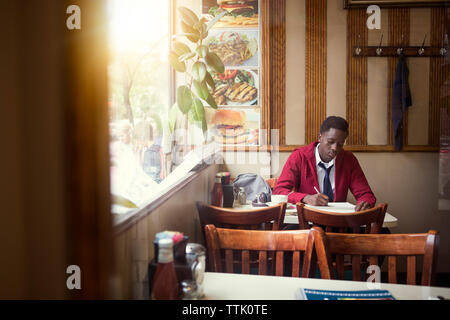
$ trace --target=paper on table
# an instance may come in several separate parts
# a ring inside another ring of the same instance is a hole
[[[346,213],[355,212],[355,205],[348,202],[330,202],[329,201],[328,206],[314,206],[306,204],[307,207],[319,210],[333,212],[337,212]]]

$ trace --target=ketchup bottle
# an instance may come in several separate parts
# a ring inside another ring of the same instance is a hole
[[[175,271],[173,259],[173,243],[172,239],[161,239],[158,243],[158,262],[153,282],[152,295],[152,300],[179,300],[178,282],[177,277]]]
[[[212,205],[220,207],[223,207],[223,195],[222,180],[221,176],[216,176],[215,181],[215,182],[212,193]]]

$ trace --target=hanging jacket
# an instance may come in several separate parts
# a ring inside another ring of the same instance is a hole
[[[397,64],[394,83],[393,87],[392,98],[392,122],[393,132],[395,143],[395,148],[397,151],[401,150],[403,143],[403,115],[412,104],[410,89],[408,81],[409,73],[408,67],[405,60],[405,56],[401,55]]]

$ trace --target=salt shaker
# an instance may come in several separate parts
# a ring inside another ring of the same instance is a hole
[[[240,187],[239,189],[238,198],[239,202],[241,205],[245,205],[246,203],[246,199],[247,201],[246,196],[247,198],[246,192],[244,187]]]
[[[186,247],[186,255],[195,255],[195,260],[192,265],[192,269],[193,279],[195,280],[197,287],[197,298],[200,299],[204,297],[203,284],[204,276],[206,265],[206,250],[204,246],[200,244],[194,243],[189,243]]]

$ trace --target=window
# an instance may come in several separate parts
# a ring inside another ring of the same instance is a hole
[[[167,177],[166,155],[170,152],[170,146],[164,146],[164,133],[169,105],[170,87],[168,55],[170,18],[169,1],[149,0],[108,0],[110,60],[109,69],[110,150],[111,160],[111,191],[115,205],[112,212],[122,213],[139,206],[156,192],[160,183]]]
[[[284,32],[283,27],[271,29],[267,27],[273,12],[284,12],[283,5],[271,10],[269,0],[249,0],[241,11],[234,13],[217,5],[217,1],[204,0],[200,1],[112,0],[108,3],[110,30],[109,100],[110,118],[111,189],[113,197],[113,213],[129,213],[132,208],[141,208],[185,174],[198,158],[191,153],[188,162],[186,158],[196,145],[214,144],[201,153],[201,159],[219,149],[227,151],[265,149],[271,142],[269,131],[276,120],[269,108],[273,103],[278,111],[284,104],[279,98],[284,96],[282,87],[279,91],[277,83],[268,78],[269,69],[278,69],[282,71],[270,73],[270,77],[284,79],[284,64],[271,61],[272,52],[283,52],[277,49],[284,45],[283,41],[273,42],[271,38]],[[187,6],[208,23],[218,15],[227,13],[208,32],[202,43],[223,61],[224,71],[220,74],[204,59],[213,82],[210,93],[217,106],[217,111],[202,97],[205,108],[204,120],[208,128],[204,133],[202,125],[191,125],[188,116],[177,122],[173,132],[172,112],[178,87],[185,84],[190,76],[177,72],[175,76],[169,64],[172,53],[177,51],[174,41],[186,43],[194,53],[196,45],[187,40],[181,25],[182,17],[175,7]],[[174,177],[178,167],[182,173]],[[278,137],[273,142],[278,146]],[[280,13],[280,22],[284,19]]]

